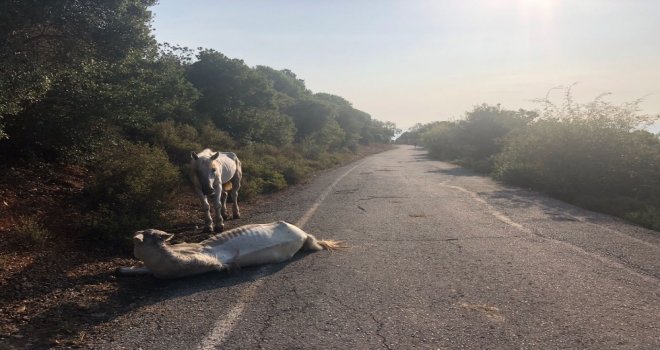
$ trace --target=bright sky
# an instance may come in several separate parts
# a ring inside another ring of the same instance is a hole
[[[312,1],[302,0],[242,1],[214,0],[161,0],[160,4],[153,8],[155,34],[158,41],[192,47],[213,48],[232,58],[242,58],[249,66],[262,65],[294,71],[313,92],[326,92],[342,96],[377,119],[394,122],[403,130],[416,123],[459,118],[473,106],[484,102],[514,109],[536,107],[530,100],[544,96],[551,87],[579,83],[574,89],[577,102],[587,102],[603,92],[613,92],[609,100],[618,103],[644,97],[643,110],[654,115],[660,111],[660,0],[358,0]]]

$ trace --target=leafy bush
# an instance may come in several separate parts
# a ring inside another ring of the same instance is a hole
[[[286,165],[285,165],[282,171],[285,179],[288,184],[297,184],[303,182],[311,171],[312,171],[310,167],[303,162],[299,161],[297,162],[293,161]]]
[[[456,142],[455,137],[455,124],[450,122],[441,122],[434,125],[429,129],[423,132],[420,137],[422,143],[427,149],[431,157],[442,160],[453,161],[459,158],[459,153],[455,146]]]
[[[563,199],[591,209],[624,217],[649,227],[659,227],[660,207],[660,140],[658,136],[636,128],[641,123],[651,120],[650,116],[639,114],[635,102],[617,106],[598,99],[585,105],[573,103],[569,89],[564,103],[560,108],[547,101],[542,116],[536,121],[509,134],[505,139],[503,151],[495,157],[494,175],[507,182],[530,187],[549,193]]]
[[[199,131],[190,124],[177,123],[169,119],[152,125],[148,132],[150,140],[157,146],[164,149],[175,164],[180,165],[184,165],[188,163],[190,159],[190,152],[194,151],[198,152],[205,148],[222,151],[230,150],[234,148],[234,142],[228,134],[214,127],[210,122],[202,125]]]
[[[436,124],[421,135],[423,145],[428,148],[431,156],[440,159],[454,161],[478,171],[487,173],[492,170],[493,162],[492,157],[500,151],[502,138],[510,132],[525,125],[536,116],[536,113],[522,110],[514,111],[502,109],[498,106],[491,106],[484,104],[476,107],[466,114],[466,119],[455,123],[449,122],[441,122]],[[408,135],[408,139],[414,139],[415,135]]]
[[[162,122],[156,123],[149,129],[150,138],[155,145],[163,148],[174,162],[178,164],[183,164],[190,160],[190,151],[201,151],[202,145],[198,142],[199,138],[198,132],[192,125],[177,123],[171,120],[167,120]]]
[[[29,216],[25,216],[20,218],[14,227],[14,232],[22,242],[26,244],[33,245],[42,246],[48,239],[50,235],[48,229],[43,226],[35,217]]]
[[[208,122],[199,127],[199,141],[203,147],[199,149],[201,151],[202,148],[210,148],[214,150],[225,151],[232,150],[236,147],[234,141],[228,133],[217,128],[210,122]]]
[[[644,226],[655,230],[660,231],[660,206],[647,206],[639,210],[627,212],[624,216],[624,218],[637,223]]]
[[[282,162],[286,162],[286,158],[271,149],[268,147],[258,146],[243,150],[240,156],[242,160],[244,179],[243,183],[241,187],[241,192],[248,198],[257,194],[270,193],[283,189],[288,185],[282,171]],[[263,153],[257,152],[259,150],[265,151]],[[267,152],[269,148],[271,152]]]
[[[135,230],[152,226],[163,226],[161,211],[171,207],[170,197],[180,184],[180,172],[169,160],[165,152],[158,148],[141,144],[124,142],[113,147],[103,149],[97,159],[97,166],[92,168],[93,180],[85,187],[86,203],[90,210],[85,219],[86,229],[101,239],[120,240],[129,237]]]

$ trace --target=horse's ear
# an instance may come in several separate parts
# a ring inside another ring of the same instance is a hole
[[[163,241],[167,241],[171,240],[174,236],[174,234],[172,234],[164,232],[158,232],[156,235],[158,239],[162,240]]]
[[[134,241],[142,243],[144,239],[144,234],[143,236],[142,231],[137,231],[139,232],[136,232],[133,238]]]
[[[209,159],[213,160],[217,159],[219,157],[219,153],[221,152],[217,152]]]
[[[198,155],[193,151],[191,153],[191,157],[193,160],[197,160],[198,159]]]

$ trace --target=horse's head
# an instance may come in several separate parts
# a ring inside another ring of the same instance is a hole
[[[134,255],[139,259],[144,260],[150,253],[152,256],[155,251],[161,251],[163,244],[171,239],[174,235],[155,229],[146,229],[148,230],[136,231],[133,237],[134,249]]]
[[[191,157],[192,159],[191,166],[194,177],[199,184],[204,195],[209,196],[214,196],[215,192],[214,187],[215,181],[219,181],[218,176],[218,172],[220,171],[218,163],[214,161],[218,158],[220,153],[216,152],[209,157],[207,156],[201,156],[194,152],[191,152]]]

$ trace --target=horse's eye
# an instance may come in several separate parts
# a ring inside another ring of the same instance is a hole
[[[213,168],[212,167],[211,172],[215,172],[216,170],[217,169]]]

